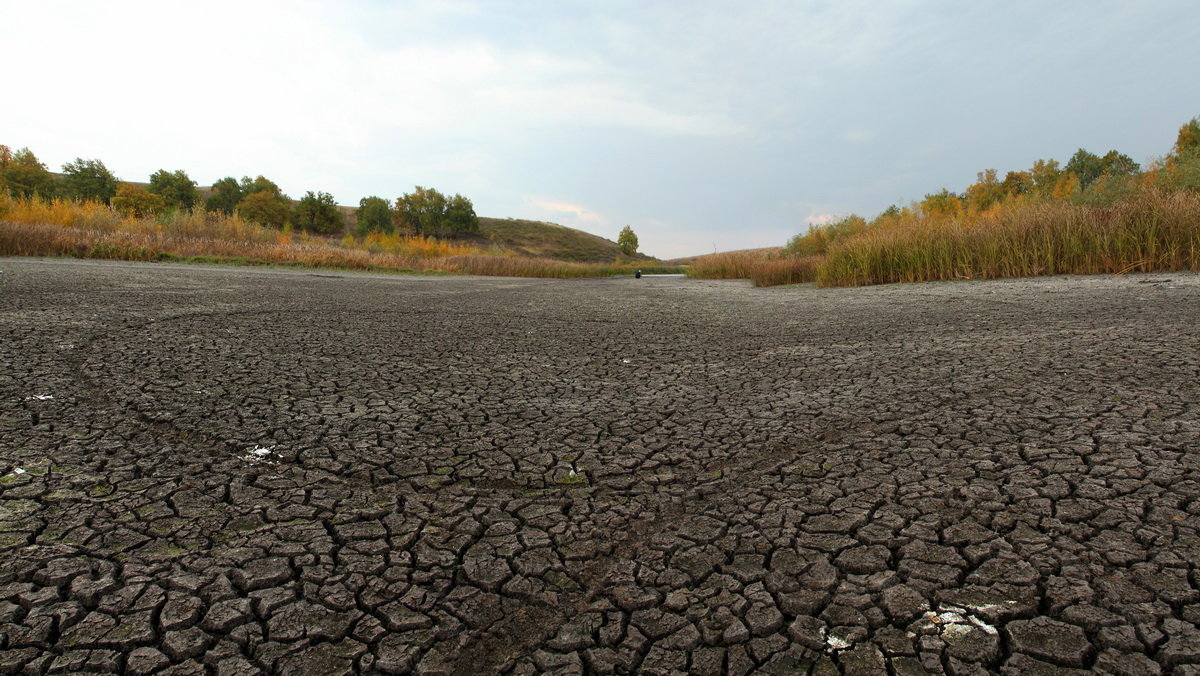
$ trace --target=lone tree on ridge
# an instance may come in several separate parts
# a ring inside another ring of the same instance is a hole
[[[617,243],[622,253],[628,256],[632,256],[636,254],[639,244],[637,235],[633,231],[630,226],[626,225],[621,231],[618,236]]]

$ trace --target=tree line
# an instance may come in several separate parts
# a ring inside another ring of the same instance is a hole
[[[832,244],[874,228],[902,227],[916,222],[950,220],[968,221],[985,215],[1001,213],[1031,202],[1058,201],[1097,207],[1109,207],[1130,198],[1144,187],[1200,192],[1200,116],[1182,125],[1171,151],[1144,169],[1127,155],[1113,149],[1101,155],[1080,148],[1064,165],[1053,159],[1038,159],[1028,170],[1008,171],[1002,179],[994,168],[978,172],[975,181],[960,193],[942,189],[906,206],[892,205],[871,220],[852,214],[829,224],[811,227],[808,231],[792,238],[784,248],[784,256],[797,257],[824,254]]]
[[[348,221],[330,193],[310,190],[298,200],[291,199],[272,181],[263,176],[235,178],[229,175],[213,183],[205,200],[195,181],[183,170],[170,171],[161,169],[151,174],[146,188],[121,180],[99,160],[78,158],[63,165],[61,174],[54,174],[28,147],[13,151],[8,146],[0,145],[0,191],[21,198],[70,199],[105,203],[124,216],[139,218],[155,217],[172,210],[204,208],[208,211],[235,214],[248,221],[281,230],[291,228],[321,234],[337,234],[346,230]],[[479,232],[478,219],[471,200],[459,194],[448,196],[435,189],[418,186],[411,192],[403,194],[393,202],[377,196],[363,198],[355,212],[356,234],[405,232],[437,237],[456,237]]]

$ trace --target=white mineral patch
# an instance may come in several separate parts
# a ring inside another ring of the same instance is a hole
[[[1000,609],[1006,606],[1016,605],[1017,601],[1007,600],[1000,603],[967,604],[963,604],[964,609],[978,613],[983,612],[989,612]]]
[[[24,398],[27,400],[36,400],[38,401],[53,400],[55,396],[47,394],[41,395],[35,395]]]
[[[825,638],[826,644],[830,650],[837,651],[841,651],[850,648],[853,644],[852,642],[835,634],[827,634],[826,630],[823,626],[820,630],[821,635]]]
[[[961,607],[945,604],[939,607],[937,612],[930,611],[925,613],[922,619],[922,623],[925,627],[936,628],[944,638],[952,640],[964,637],[973,630],[972,625],[991,635],[999,633],[996,628],[975,615],[972,611],[987,611],[1002,607],[998,604],[965,604]],[[1015,604],[1011,600],[1004,604]]]
[[[998,635],[998,630],[992,625],[988,624],[975,616],[970,616],[970,621],[985,632],[991,635]]]
[[[961,624],[967,621],[965,617],[960,613],[950,611],[952,612],[943,612],[939,613],[938,618],[939,622],[943,624]]]
[[[942,638],[952,640],[964,638],[972,632],[972,627],[968,624],[956,623],[946,626],[942,631]]]
[[[248,452],[242,459],[248,462],[257,462],[269,460],[270,456],[274,453],[274,447],[256,446]]]

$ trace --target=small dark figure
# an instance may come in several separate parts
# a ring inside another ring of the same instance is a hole
[[[637,270],[635,273],[635,278],[640,279],[642,275],[642,274],[641,270]]]

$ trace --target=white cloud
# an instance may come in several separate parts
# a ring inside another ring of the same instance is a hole
[[[54,169],[77,156],[100,158],[125,179],[144,179],[157,168],[184,168],[201,184],[226,175],[265,174],[295,196],[319,188],[347,205],[370,193],[392,198],[418,184],[469,195],[483,215],[544,218],[609,236],[630,222],[649,253],[665,256],[778,244],[808,223],[828,223],[838,209],[873,214],[892,202],[948,187],[961,190],[981,168],[1020,169],[1042,156],[1064,160],[1080,145],[1100,152],[1112,146],[1137,158],[1166,151],[1179,125],[1197,113],[1188,88],[1171,87],[1195,70],[1194,30],[1200,9],[1188,2],[1011,3],[1001,8],[964,3],[893,0],[822,3],[764,0],[737,5],[711,0],[688,3],[542,3],[453,0],[410,2],[282,0],[193,2],[0,0],[6,103],[0,107],[0,143],[30,147]],[[1132,34],[1156,36],[1119,51],[1110,47]]]
[[[608,218],[584,206],[568,202],[534,198],[525,198],[525,204],[536,214],[535,218],[585,230],[603,236],[608,236],[603,231],[607,230],[609,226]]]

